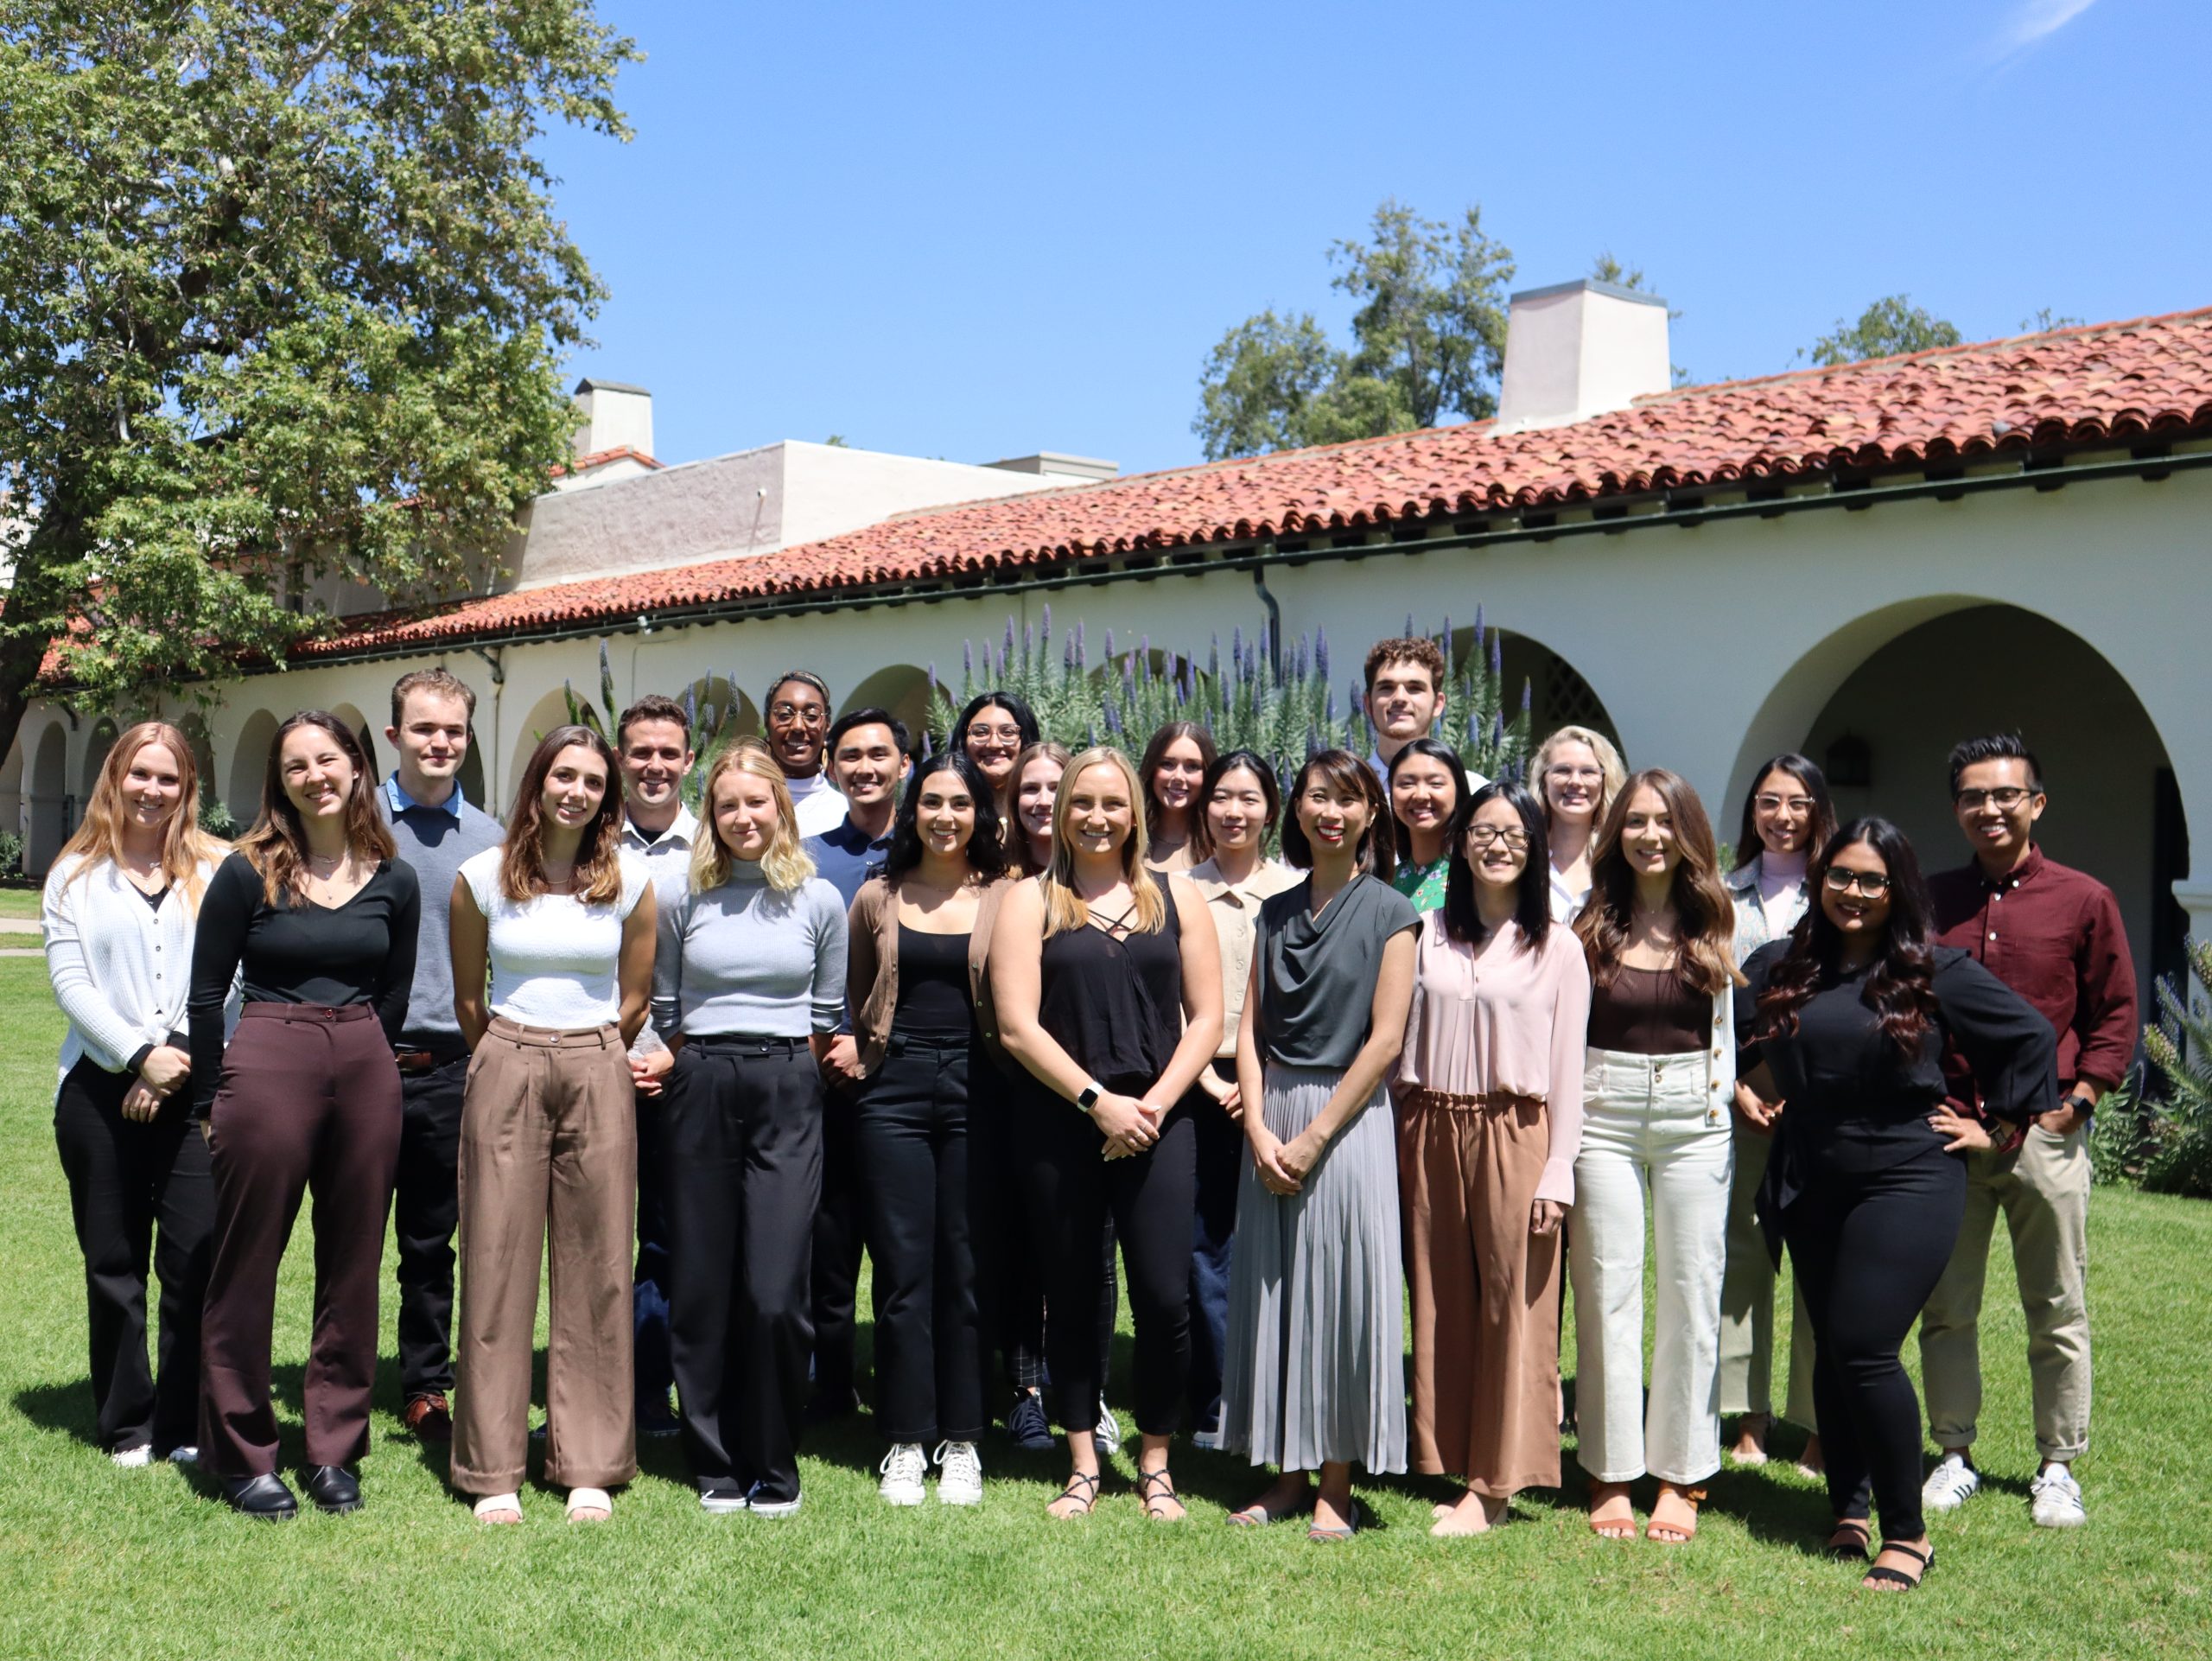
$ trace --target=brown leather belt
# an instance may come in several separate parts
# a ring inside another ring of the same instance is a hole
[[[395,1060],[399,1071],[404,1073],[419,1073],[431,1071],[451,1061],[459,1060],[467,1054],[466,1049],[448,1054],[428,1050],[400,1050],[395,1052]]]

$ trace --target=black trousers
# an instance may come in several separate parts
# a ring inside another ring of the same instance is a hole
[[[1192,1352],[1188,1396],[1199,1445],[1217,1446],[1228,1325],[1234,1231],[1243,1169],[1250,1155],[1241,1124],[1201,1092],[1194,1092],[1189,1110],[1195,1121],[1195,1212],[1190,1271]],[[1233,1063],[1218,1058],[1212,1065],[1217,1072],[1234,1082]]]
[[[1016,1123],[1033,1237],[1041,1244],[1049,1308],[1089,1312],[1096,1308],[1100,1238],[1109,1214],[1113,1219],[1126,1267],[1135,1328],[1135,1414],[1141,1434],[1166,1436],[1178,1429],[1190,1365],[1190,1271],[1195,1193],[1195,1131],[1189,1104],[1170,1113],[1154,1145],[1141,1155],[1109,1161],[1102,1159],[1103,1135],[1080,1111],[1056,1098],[1029,1104]],[[1065,1429],[1080,1430],[1096,1424],[1109,1354],[1094,1320],[1055,1320],[1046,1328],[1052,1414]],[[1111,1090],[1141,1091],[1149,1080],[1100,1081]]]
[[[763,1500],[788,1500],[798,1495],[798,1443],[813,1334],[808,1309],[812,1227],[822,1182],[822,1080],[805,1040],[709,1038],[687,1041],[668,1077],[663,1118],[665,1213],[671,1252],[671,1345],[685,1449],[697,1481],[752,1490]]]
[[[867,1215],[855,1146],[857,1092],[824,1086],[823,1113],[822,1193],[813,1225],[810,1311],[814,1335],[813,1372],[815,1397],[844,1410],[850,1403],[856,1381],[856,1295],[867,1229]]]
[[[986,1212],[971,1156],[967,1101],[971,1067],[988,1067],[968,1035],[940,1041],[893,1032],[883,1064],[866,1083],[856,1104],[854,1149],[866,1216],[868,1249],[874,1265],[876,1416],[889,1441],[979,1441],[988,1423],[983,1390],[989,1345],[979,1314],[976,1222]]]
[[[1944,1152],[1931,1135],[1927,1152],[1873,1173],[1847,1174],[1815,1164],[1805,1189],[1783,1214],[1783,1228],[1817,1343],[1813,1390],[1831,1504],[1837,1518],[1866,1518],[1870,1490],[1884,1538],[1910,1541],[1923,1535],[1921,1422],[1917,1397],[1899,1359],[1900,1347],[1950,1258],[1963,1216],[1967,1180],[1964,1159]]]
[[[403,1399],[451,1392],[454,1385],[451,1344],[454,1291],[454,1238],[459,1216],[457,1166],[464,1081],[470,1054],[465,1047],[425,1072],[401,1072],[402,1123],[392,1207],[397,1249],[397,1338]]]
[[[632,1292],[634,1403],[640,1420],[664,1420],[673,1377],[671,1359],[669,1289],[670,1265],[666,1218],[665,1085],[662,1094],[636,1094],[638,1193]]]
[[[214,1218],[214,1191],[208,1149],[180,1093],[146,1123],[124,1119],[120,1108],[136,1074],[108,1072],[86,1057],[63,1079],[56,1098],[54,1128],[60,1161],[69,1184],[73,1222],[85,1266],[89,1323],[89,1369],[99,1443],[110,1452],[150,1445],[158,1456],[197,1442],[201,1321]],[[161,1282],[156,1360],[150,1368],[146,1344],[149,1263]]]

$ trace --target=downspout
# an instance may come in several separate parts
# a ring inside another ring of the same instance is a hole
[[[485,769],[485,792],[487,800],[482,805],[486,812],[493,812],[493,805],[501,800],[501,782],[496,774],[502,752],[500,742],[505,674],[503,665],[504,647],[487,649],[479,645],[467,648],[486,662],[493,686],[492,739],[488,764]]]
[[[1252,567],[1252,576],[1255,589],[1268,614],[1270,665],[1271,669],[1279,679],[1281,674],[1283,652],[1281,619],[1280,604],[1266,585],[1263,566],[1256,564]]]

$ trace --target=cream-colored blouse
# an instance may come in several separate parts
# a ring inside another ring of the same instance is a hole
[[[1217,1059],[1234,1058],[1242,1009],[1249,978],[1257,915],[1262,901],[1304,881],[1304,874],[1277,860],[1262,860],[1244,883],[1230,885],[1223,876],[1216,862],[1211,858],[1192,869],[1188,874],[1206,903],[1218,935],[1224,990],[1224,1037],[1217,1053]]]

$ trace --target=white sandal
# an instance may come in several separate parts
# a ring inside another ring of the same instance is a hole
[[[481,1497],[474,1505],[474,1515],[480,1523],[493,1525],[512,1525],[519,1524],[522,1519],[518,1492],[509,1492]]]
[[[607,1492],[599,1487],[580,1487],[571,1489],[567,1500],[567,1518],[570,1523],[598,1523],[612,1520],[612,1499]],[[596,1511],[599,1515],[586,1515]]]

